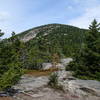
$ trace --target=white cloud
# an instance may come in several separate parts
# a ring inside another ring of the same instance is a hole
[[[69,5],[67,8],[69,10],[73,10],[73,7]]]
[[[8,20],[10,16],[11,15],[7,12],[0,12],[0,22],[3,22]]]
[[[98,20],[99,22],[100,20],[100,6],[96,6],[98,7],[89,8],[85,9],[85,13],[78,17],[70,20],[69,23],[69,24],[80,27],[81,28],[88,28],[89,25],[94,18]]]

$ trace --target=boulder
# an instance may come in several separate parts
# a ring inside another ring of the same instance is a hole
[[[43,63],[42,66],[43,70],[47,70],[51,68],[52,68],[53,64],[52,66],[52,63]]]
[[[63,58],[65,59],[61,59],[60,61],[61,62],[57,64],[56,67],[57,68],[62,69],[60,70],[65,70],[65,66],[66,66],[72,61],[74,60],[71,58]],[[52,68],[53,64],[51,63],[44,63],[43,62],[42,67],[43,70],[47,70],[51,68]]]
[[[0,97],[8,97],[10,95],[8,93],[4,91],[0,91]]]
[[[71,58],[63,58],[65,59],[61,59],[61,63],[65,66],[66,66],[72,61],[74,60]]]

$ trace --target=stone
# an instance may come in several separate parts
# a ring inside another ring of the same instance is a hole
[[[62,63],[65,67],[66,66],[72,61],[74,60],[71,58],[63,58],[65,59],[61,59],[61,65]]]
[[[43,70],[47,70],[51,68],[52,68],[53,64],[52,66],[52,63],[43,63],[42,66]]]
[[[9,95],[9,94],[3,91],[0,92],[0,97],[8,97]]]
[[[65,91],[67,90],[73,94],[81,95],[85,95],[83,96],[91,94],[92,95],[99,96],[100,98],[100,82],[92,80],[82,80],[76,79],[78,80],[72,80],[68,81],[70,80],[65,80],[63,83],[63,85],[65,88],[64,87]]]
[[[26,76],[28,75],[24,76],[23,76],[19,83],[16,85],[12,87],[15,89],[17,89],[23,91],[30,91],[35,89],[36,88],[43,87],[41,86],[47,85],[48,81],[49,81],[47,76],[36,77],[32,76]]]

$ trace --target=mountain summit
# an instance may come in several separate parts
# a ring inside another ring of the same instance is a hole
[[[33,39],[34,38],[38,36],[38,34],[42,33],[41,36],[46,36],[51,34],[55,32],[59,33],[59,35],[69,35],[67,34],[78,32],[78,33],[82,32],[82,33],[86,31],[85,29],[80,29],[80,28],[68,25],[60,24],[46,24],[48,25],[44,25],[30,29],[20,33],[20,34],[17,35],[20,36],[21,40],[25,42],[26,42]]]
[[[45,51],[52,52],[62,52],[62,54],[69,56],[74,55],[74,53],[79,52],[83,45],[85,41],[85,33],[88,31],[85,29],[80,29],[80,28],[68,25],[60,24],[47,24],[49,25],[44,25],[30,29],[23,32],[17,35],[20,39],[22,41],[28,44],[27,46],[28,48],[32,48],[33,46],[37,46],[39,50],[42,49]]]

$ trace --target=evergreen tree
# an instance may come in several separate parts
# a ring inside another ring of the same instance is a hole
[[[99,24],[98,25],[96,20],[95,19],[92,23],[92,25],[90,25],[89,30],[89,32],[86,39],[87,43],[85,51],[86,55],[84,56],[86,56],[86,60],[88,60],[87,65],[92,65],[97,64],[97,66],[98,66],[100,62],[99,63],[100,59],[99,56],[100,58],[100,44],[99,46],[100,42],[100,31],[99,33],[100,29]]]
[[[21,70],[22,64],[21,57],[21,53],[20,53],[22,48],[21,46],[21,42],[18,40],[14,40],[14,41],[2,44],[4,45],[2,46],[0,46],[0,90],[4,90],[11,87],[13,85],[19,80],[22,73],[22,68]]]
[[[75,75],[78,77],[83,78],[87,78],[100,80],[100,23],[99,25],[95,19],[94,20],[89,27],[89,30],[86,37],[86,44],[82,51],[81,50],[80,54],[77,55],[74,60],[69,66],[69,67],[71,67],[66,69],[70,69],[75,71]]]

